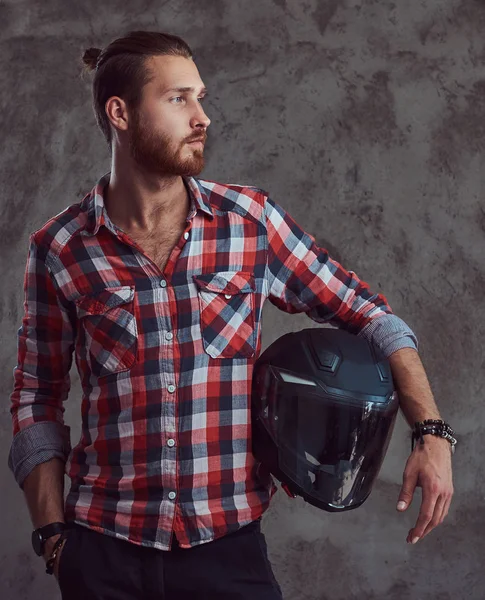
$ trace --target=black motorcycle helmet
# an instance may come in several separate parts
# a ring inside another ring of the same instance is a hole
[[[301,496],[312,505],[331,512],[341,512],[359,507],[368,498],[385,456],[394,426],[399,404],[394,387],[389,363],[376,348],[370,345],[365,339],[342,330],[321,327],[284,335],[268,347],[255,362],[252,385],[252,412],[253,454],[271,474],[279,480],[288,494],[294,497]]]

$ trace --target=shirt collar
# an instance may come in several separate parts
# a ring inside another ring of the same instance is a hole
[[[88,204],[87,213],[87,224],[85,228],[85,232],[92,235],[96,235],[103,224],[105,226],[115,234],[116,229],[110,220],[105,208],[104,199],[104,191],[110,180],[111,171],[100,178],[92,190],[87,199]],[[189,192],[190,200],[190,206],[187,221],[194,217],[198,209],[202,211],[212,218],[214,217],[208,196],[198,179],[190,176],[183,176],[183,179]]]

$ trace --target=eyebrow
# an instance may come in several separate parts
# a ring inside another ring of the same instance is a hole
[[[177,92],[182,93],[193,92],[197,91],[195,87],[176,87],[172,88],[169,88],[161,93],[165,94],[169,92]],[[208,90],[205,87],[201,89],[200,93],[207,94],[208,94]]]

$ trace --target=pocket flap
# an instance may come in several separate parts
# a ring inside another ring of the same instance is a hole
[[[113,308],[127,303],[133,300],[135,292],[134,286],[122,286],[124,287],[112,288],[107,288],[99,292],[94,295],[84,296],[78,299],[76,303],[79,309],[86,314],[102,314]]]
[[[228,271],[208,274],[193,275],[193,278],[200,290],[209,291],[220,293],[229,294],[247,293],[255,290],[254,277],[251,272],[239,271]]]

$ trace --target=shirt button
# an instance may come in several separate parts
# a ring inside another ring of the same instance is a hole
[[[232,296],[229,294],[225,294],[225,297],[226,299],[230,299]]]
[[[186,241],[189,237],[189,234],[190,233],[186,232],[184,234],[184,238]]]
[[[175,440],[173,439],[169,439],[167,440],[167,444],[169,447],[173,447],[175,444]]]
[[[173,337],[173,333],[169,332],[165,335],[166,340],[170,341],[171,340],[172,340],[174,336]]]
[[[160,287],[165,288],[167,284],[165,280],[161,279],[163,280],[160,280],[159,285],[160,283]]]
[[[168,496],[170,500],[174,500],[176,497],[176,493],[172,491],[172,492],[169,493]]]
[[[167,388],[170,393],[173,393],[175,390],[176,389],[174,385],[169,385],[168,388]]]

